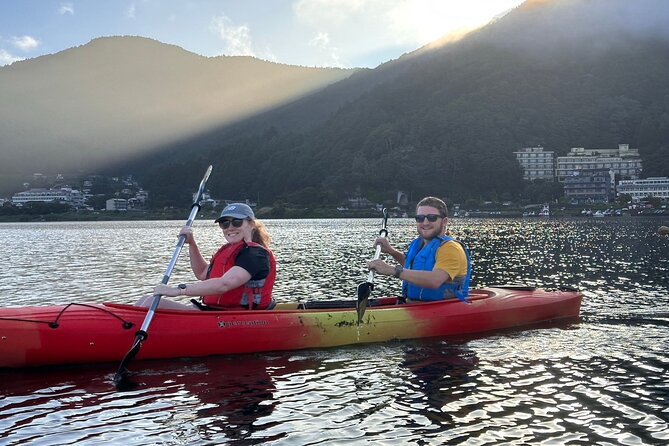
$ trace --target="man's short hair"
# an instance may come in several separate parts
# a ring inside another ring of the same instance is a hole
[[[424,198],[417,204],[416,209],[421,206],[430,206],[435,208],[439,210],[441,217],[448,217],[448,212],[446,203],[442,200],[438,198],[429,196]]]

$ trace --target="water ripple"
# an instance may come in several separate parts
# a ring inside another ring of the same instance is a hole
[[[545,326],[464,339],[439,339],[300,352],[189,360],[138,362],[132,366],[138,389],[117,393],[111,383],[116,364],[17,371],[0,370],[0,445],[122,444],[135,445],[283,444],[287,445],[396,444],[437,445],[541,444],[552,445],[595,444],[657,445],[669,443],[669,354],[669,282],[669,239],[655,235],[656,219],[577,220],[504,220],[452,219],[452,232],[466,241],[472,250],[475,284],[526,283],[553,287],[571,285],[580,287],[585,295],[580,323]],[[2,224],[0,240],[7,248],[0,257],[0,290],[5,305],[18,305],[102,301],[132,302],[159,282],[174,245],[181,222]],[[268,220],[279,266],[278,300],[355,297],[355,285],[367,277],[363,264],[371,257],[380,220]],[[195,222],[203,253],[213,253],[221,240],[220,230],[209,222]],[[415,224],[408,219],[389,221],[391,240],[404,247],[415,234]],[[399,281],[379,277],[375,295],[398,293]],[[193,280],[184,254],[175,271],[173,283]]]

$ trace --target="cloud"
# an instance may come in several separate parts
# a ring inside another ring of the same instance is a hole
[[[314,27],[333,26],[339,26],[350,21],[352,17],[366,14],[366,12],[374,12],[375,6],[381,6],[386,2],[382,0],[299,0],[293,4],[293,11],[300,22]]]
[[[327,48],[329,44],[330,41],[328,33],[324,32],[320,32],[308,43],[312,46],[314,46],[320,48]]]
[[[26,36],[17,37],[13,37],[12,42],[14,46],[25,52],[31,51],[37,48],[40,44],[40,42],[34,38],[26,35]]]
[[[67,14],[74,15],[74,8],[73,3],[61,3],[58,9],[58,14],[61,15],[65,15]]]
[[[342,61],[337,48],[335,47],[329,49],[329,61],[326,66],[344,68],[348,67],[348,64],[347,64],[343,62]]]
[[[379,42],[393,41],[399,44],[425,44],[450,32],[477,27],[487,22],[494,12],[519,4],[522,0],[449,1],[439,0],[297,0],[293,6],[294,15],[301,24],[329,33],[333,41],[337,41],[336,35],[356,33],[363,30],[367,35],[371,29],[379,36]]]
[[[11,54],[5,50],[4,49],[0,49],[0,66],[8,65],[14,62],[19,61],[24,59],[17,57],[16,57]]]
[[[130,4],[126,11],[126,17],[130,19],[135,19],[136,17],[136,6],[133,2],[133,4]]]
[[[338,48],[330,44],[330,38],[328,32],[318,32],[308,43],[308,45],[317,49],[325,58],[323,62],[325,65],[335,67],[343,67],[345,66],[340,57]]]
[[[379,12],[388,7],[389,0],[298,0],[293,5],[293,12],[297,22],[301,25],[311,29],[316,35],[306,43],[311,47],[316,48],[319,54],[320,64],[329,66],[344,67],[348,66],[349,62],[341,58],[342,51],[349,55],[367,51],[366,46],[376,46],[380,44],[376,41],[383,32],[384,24],[379,22]]]
[[[256,48],[256,52],[255,50],[256,55],[255,57],[268,61],[275,62],[279,62],[278,58],[272,49],[269,45],[265,44],[263,48]]]
[[[321,56],[341,62],[337,54],[345,54],[348,60],[364,60],[373,54],[384,54],[410,51],[446,36],[459,36],[486,23],[493,17],[503,11],[518,5],[523,0],[339,0],[295,0],[292,7],[293,15],[298,26],[308,29],[317,36],[304,43],[313,48],[317,48]],[[319,36],[328,36],[326,40]]]
[[[225,14],[212,18],[210,29],[224,42],[225,46],[222,54],[236,56],[244,55],[251,56],[255,56],[252,43],[251,32],[249,26],[245,24],[241,25],[235,25]]]

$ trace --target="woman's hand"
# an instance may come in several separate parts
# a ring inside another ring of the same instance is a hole
[[[158,284],[154,289],[154,295],[158,294],[162,296],[171,297],[175,297],[180,295],[180,288],[176,287],[172,287],[167,285],[162,284]]]
[[[185,243],[190,245],[191,243],[195,243],[195,240],[193,235],[193,231],[192,227],[191,227],[186,226],[182,227],[179,233],[179,237],[183,235],[187,238],[185,238]]]

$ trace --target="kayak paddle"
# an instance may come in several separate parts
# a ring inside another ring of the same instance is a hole
[[[357,288],[358,298],[356,307],[358,318],[357,322],[359,326],[360,324],[367,306],[369,297],[374,288],[374,271],[370,269],[367,281],[359,284]],[[388,237],[387,225],[388,213],[386,208],[382,208],[383,215],[382,228],[379,232],[379,236]],[[379,259],[381,251],[381,246],[377,244],[373,260]]]
[[[114,377],[114,382],[118,390],[128,390],[136,385],[127,379],[128,372],[127,366],[138,353],[143,343],[148,337],[148,330],[161,299],[161,294],[155,294],[146,316],[140,329],[135,335],[134,343],[123,359]],[[207,169],[203,178],[200,183],[198,191],[191,207],[191,212],[185,225],[190,228],[200,208],[200,203],[205,189],[205,185],[209,177],[212,170],[211,164]],[[169,263],[161,282],[163,284],[167,284],[177,261],[186,239],[186,235],[180,235],[175,250]]]

